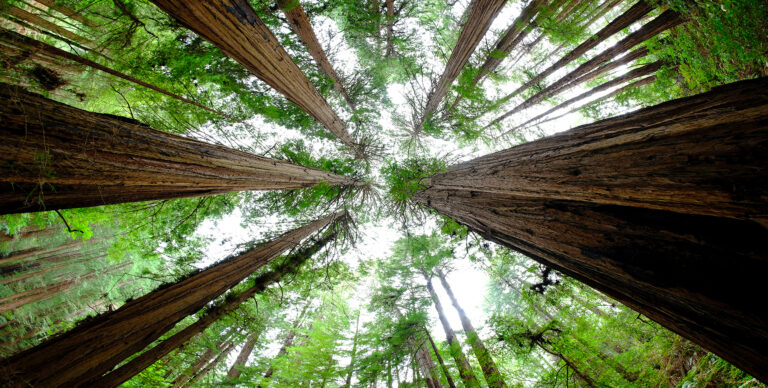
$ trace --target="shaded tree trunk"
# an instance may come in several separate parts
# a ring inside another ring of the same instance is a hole
[[[303,239],[342,216],[342,212],[321,219],[287,233],[259,247],[225,261],[164,288],[158,289],[140,298],[130,301],[117,310],[104,314],[34,348],[5,360],[1,368],[6,385],[11,387],[29,384],[50,385],[76,385],[101,376],[128,357],[147,346],[187,316],[196,312],[207,304],[288,249],[293,247]]]
[[[464,383],[467,387],[479,387],[480,385],[472,370],[470,365],[463,352],[460,344],[445,314],[438,296],[435,291],[430,278],[425,272],[424,277],[427,282],[427,287],[438,314],[440,320],[446,334],[446,338],[451,354],[455,361],[461,378]]]
[[[353,110],[356,109],[356,105],[349,95],[342,83],[338,75],[331,64],[311,25],[303,8],[298,0],[278,0],[277,5],[283,12],[291,28],[300,39],[321,70],[325,75],[333,80],[334,87],[342,96],[347,103]]]
[[[91,20],[87,19],[85,16],[74,10],[64,5],[60,4],[55,0],[34,0],[40,3],[84,25],[93,28],[98,28],[97,24]]]
[[[456,388],[455,384],[446,365],[445,364],[441,355],[429,331],[424,327],[424,331],[430,344],[433,351],[439,363],[448,383],[450,388]]]
[[[3,139],[0,145],[0,214],[92,206],[107,204],[208,195],[243,190],[268,190],[310,187],[322,181],[333,185],[354,183],[352,179],[324,171],[251,154],[151,129],[136,121],[116,116],[86,112],[4,84],[0,84],[0,135]]]
[[[222,352],[218,354],[214,360],[209,363],[192,378],[189,382],[190,386],[195,383],[205,376],[223,360],[227,357],[230,352],[236,347],[236,343],[233,342],[228,345]]]
[[[151,1],[182,24],[216,46],[259,78],[316,119],[353,151],[358,158],[363,158],[363,152],[351,137],[340,119],[285,51],[271,32],[260,19],[247,1],[239,0],[225,0],[213,2],[190,2],[179,0],[153,0]]]
[[[351,352],[350,359],[350,363],[347,369],[347,373],[344,386],[347,388],[350,388],[356,359],[357,351],[359,330],[360,312],[358,311],[356,322],[356,326],[355,333],[353,337],[353,346]]]
[[[472,0],[466,11],[466,20],[455,46],[441,76],[433,90],[429,94],[427,102],[416,131],[420,132],[426,122],[437,110],[441,102],[448,92],[452,84],[468,61],[493,21],[505,4],[506,0]]]
[[[62,264],[45,268],[38,271],[29,272],[5,278],[0,281],[0,285],[18,282],[33,277],[38,277],[50,272],[65,268],[75,264],[87,262],[96,260],[104,258],[108,256],[107,254],[103,254],[85,258]]]
[[[593,379],[587,375],[576,366],[574,362],[561,353],[552,350],[540,343],[537,343],[538,346],[547,353],[556,357],[564,362],[586,385],[592,388],[597,388],[597,386]]]
[[[548,68],[544,70],[501,99],[494,105],[499,106],[534,85],[540,82],[550,75],[586,53],[588,51],[607,39],[634,23],[651,11],[653,8],[646,0],[641,0],[632,7],[594,35],[589,38]]]
[[[229,370],[227,374],[227,378],[233,380],[239,378],[241,374],[241,368],[245,367],[246,364],[252,352],[258,338],[258,333],[251,333],[248,337],[232,367]]]
[[[768,240],[768,202],[763,194],[768,192],[768,102],[763,95],[768,86],[768,77],[721,86],[703,94],[676,100],[584,126],[454,166],[445,173],[434,175],[415,200],[465,225],[485,237],[513,249],[593,287],[720,356],[740,368],[767,381],[768,360],[763,350],[768,348],[768,304],[744,296],[762,294],[762,276],[768,269],[768,254],[763,243]]]
[[[70,31],[35,14],[29,12],[17,7],[11,6],[3,10],[5,13],[26,22],[34,25],[51,32],[86,46],[90,48],[95,46],[94,42]]]
[[[276,359],[281,356],[287,354],[287,349],[292,346],[296,335],[295,329],[300,327],[301,322],[304,316],[308,310],[311,303],[309,300],[304,306],[302,310],[296,319],[291,326],[293,329],[289,331],[285,338],[281,347],[274,359]],[[270,365],[268,369],[263,376],[263,380],[269,378],[274,374],[274,363],[270,363]]]
[[[682,20],[676,12],[668,10],[652,21],[648,23],[638,30],[632,33],[620,41],[615,45],[589,60],[571,72],[549,86],[538,92],[516,107],[497,118],[488,125],[493,125],[518,112],[528,108],[540,102],[545,98],[568,89],[570,87],[579,84],[578,79],[583,78],[592,70],[597,68],[602,64],[619,54],[626,51],[668,29],[682,23]]]
[[[215,357],[217,350],[222,352],[231,344],[229,340],[232,336],[232,332],[228,333],[224,338],[217,342],[216,346],[212,348],[206,348],[204,352],[198,357],[194,364],[191,365],[180,374],[171,384],[174,387],[180,387],[185,385]]]
[[[483,372],[487,383],[489,387],[506,387],[504,380],[495,363],[492,357],[483,343],[467,315],[458,302],[442,270],[438,269],[437,272],[442,285],[459,315],[464,331]]]
[[[394,0],[386,0],[386,9],[387,13],[386,26],[386,47],[385,56],[387,59],[391,59],[394,52],[394,44],[393,40],[394,34]]]
[[[56,58],[61,58],[73,61],[92,68],[96,69],[158,92],[175,99],[195,106],[223,117],[232,118],[220,112],[151,84],[147,83],[129,75],[119,72],[95,62],[43,42],[32,39],[12,31],[0,27],[0,40],[4,41],[11,44],[24,51],[29,52],[41,53]]]

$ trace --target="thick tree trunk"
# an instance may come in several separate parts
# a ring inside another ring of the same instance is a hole
[[[540,82],[550,75],[586,53],[588,51],[625,28],[637,21],[653,9],[652,5],[644,0],[641,0],[632,7],[605,27],[589,38],[552,65],[495,103],[497,107],[534,85]]]
[[[566,107],[578,101],[589,97],[593,95],[610,89],[631,80],[649,75],[660,69],[663,64],[660,60],[632,70],[618,77],[592,88],[587,91],[567,100],[548,110],[528,120],[519,126],[518,126],[506,132],[509,133],[514,131],[540,119],[558,110]]]
[[[287,233],[259,247],[223,262],[168,287],[158,289],[142,297],[127,303],[118,310],[104,314],[40,345],[30,350],[3,361],[0,376],[8,387],[32,385],[59,385],[78,386],[105,373],[128,357],[147,346],[187,316],[194,313],[282,253],[297,244],[303,239],[342,216],[343,213],[337,213]]]
[[[86,112],[4,84],[0,84],[0,139],[0,214],[94,206],[107,204],[208,195],[243,190],[271,190],[310,187],[322,181],[333,185],[354,183],[352,179],[324,171],[251,154],[151,129],[135,121],[116,116]]]
[[[652,21],[623,39],[610,48],[584,63],[574,70],[549,86],[538,92],[519,105],[492,121],[490,125],[495,124],[514,114],[541,102],[545,98],[554,95],[580,83],[578,80],[582,78],[586,81],[590,77],[588,73],[617,55],[626,51],[639,44],[648,40],[660,33],[681,23],[682,20],[676,12],[668,10]]]
[[[459,36],[458,40],[450,56],[443,72],[435,87],[430,93],[424,110],[421,117],[421,121],[416,129],[417,133],[422,130],[425,123],[437,110],[441,102],[448,92],[452,84],[468,61],[494,20],[505,4],[507,0],[472,0],[466,11],[466,21]]]
[[[487,383],[489,387],[506,387],[504,379],[498,369],[492,357],[477,333],[473,325],[453,293],[451,288],[442,270],[438,269],[437,272],[442,285],[459,315],[465,334],[470,345],[484,374]]]
[[[248,337],[240,352],[239,353],[237,358],[232,366],[229,370],[227,374],[227,378],[233,380],[239,378],[242,372],[239,370],[245,366],[252,352],[258,338],[258,333],[251,333]]]
[[[445,376],[450,388],[456,388],[455,384],[446,365],[445,364],[443,359],[429,331],[424,327],[425,332],[428,340],[435,355],[440,365],[444,375]]]
[[[261,275],[254,279],[251,287],[241,293],[233,294],[215,308],[211,309],[194,323],[182,330],[113,371],[92,381],[92,386],[107,387],[116,387],[128,380],[185,343],[198,335],[221,317],[232,312],[255,295],[262,292],[270,285],[278,281],[287,274],[295,273],[302,264],[324,247],[336,237],[336,232],[330,232],[319,238],[311,244],[288,257],[271,271]],[[238,378],[240,372],[233,367],[229,374],[237,376],[229,378]]]
[[[90,48],[95,46],[94,42],[70,31],[35,14],[29,12],[17,7],[12,6],[5,9],[4,10],[7,14],[51,32],[86,46]]]
[[[233,0],[191,2],[179,0],[152,0],[152,2],[188,28],[212,43],[255,75],[319,121],[327,129],[353,150],[357,157],[362,158],[363,154],[359,146],[351,137],[340,119],[285,51],[273,34],[260,19],[247,1]]]
[[[746,296],[762,294],[762,276],[768,269],[768,254],[764,246],[768,238],[768,203],[764,194],[768,191],[768,100],[764,98],[768,77],[721,86],[707,93],[673,101],[581,127],[457,165],[425,183],[428,189],[414,196],[417,201],[465,225],[489,239],[501,243],[601,291],[720,356],[758,378],[768,381],[768,360],[763,349],[768,348],[768,303]]]
[[[95,62],[43,42],[32,39],[12,31],[0,27],[0,40],[10,44],[26,52],[41,53],[54,58],[61,58],[73,61],[81,64],[104,72],[137,84],[158,92],[180,101],[190,104],[216,114],[225,118],[231,118],[220,112],[151,84],[147,83],[129,75],[119,72]]]
[[[300,39],[321,70],[325,75],[333,80],[334,87],[342,96],[351,108],[354,110],[356,106],[343,85],[338,75],[331,64],[311,25],[305,12],[298,0],[278,0],[277,5],[283,12],[291,28]]]
[[[424,273],[425,280],[427,281],[427,287],[438,314],[440,320],[446,334],[446,339],[452,356],[456,362],[457,367],[462,380],[467,387],[479,387],[480,385],[474,373],[461,348],[461,346],[445,314],[441,303],[438,296],[435,291],[430,278]]]

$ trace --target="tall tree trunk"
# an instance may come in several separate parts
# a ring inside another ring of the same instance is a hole
[[[540,119],[558,110],[568,106],[578,101],[589,97],[597,93],[605,91],[631,80],[649,75],[660,69],[663,64],[660,60],[632,70],[618,77],[592,88],[587,91],[567,100],[548,110],[528,120],[519,126],[513,128],[505,133],[509,133],[514,131]]]
[[[604,41],[637,21],[653,9],[652,5],[644,0],[640,0],[632,7],[605,27],[589,38],[548,68],[538,74],[506,96],[494,104],[499,106],[534,85],[540,82],[550,75],[586,53],[588,51]]]
[[[429,331],[425,326],[424,331],[430,344],[433,351],[440,365],[444,375],[445,376],[450,388],[456,388],[455,384],[446,365],[445,364],[443,359]]]
[[[331,64],[311,25],[303,8],[298,0],[277,0],[277,4],[285,16],[291,28],[299,37],[302,42],[323,73],[333,81],[334,88],[340,93],[347,103],[353,110],[356,109],[356,105],[349,95],[342,83],[338,75]]]
[[[394,36],[394,21],[395,17],[394,12],[394,0],[386,0],[386,9],[387,13],[386,24],[386,44],[385,59],[392,59],[394,52],[394,44],[393,40]]]
[[[538,92],[519,105],[492,121],[489,125],[493,125],[518,112],[528,108],[540,102],[545,98],[568,89],[569,87],[579,84],[578,79],[587,75],[590,71],[595,69],[615,56],[620,54],[670,28],[682,23],[682,20],[676,12],[668,10],[652,21],[648,23],[638,30],[632,33],[608,49],[581,65],[576,69],[571,72],[549,86]]]
[[[324,171],[251,154],[151,129],[133,120],[111,115],[86,112],[4,84],[0,84],[0,136],[3,140],[0,145],[0,214],[91,206],[107,204],[208,195],[241,190],[265,190],[310,187],[322,181],[333,185],[354,183],[352,179]]]
[[[258,338],[258,333],[251,333],[248,337],[232,367],[229,370],[227,374],[227,378],[233,380],[239,378],[241,374],[241,368],[245,367],[246,364],[252,352]]]
[[[304,316],[308,310],[311,303],[309,300],[304,306],[302,310],[296,319],[291,326],[293,329],[290,330],[284,339],[283,343],[280,349],[274,359],[276,359],[281,356],[287,354],[287,349],[292,346],[296,335],[296,329],[298,329]],[[274,373],[274,363],[270,363],[270,365],[268,369],[263,376],[263,379],[267,379],[271,377]]]
[[[587,15],[587,22],[583,24],[583,28],[587,29],[598,19],[603,16],[609,11],[622,2],[624,0],[605,0],[591,14]]]
[[[197,359],[194,364],[191,365],[180,374],[171,384],[174,387],[180,387],[186,384],[216,356],[216,350],[222,352],[232,343],[228,341],[232,338],[233,333],[229,332],[220,340],[216,343],[215,347],[207,347],[201,355]]]
[[[446,334],[446,338],[451,354],[455,361],[461,378],[464,383],[467,387],[479,387],[480,385],[472,370],[470,365],[463,352],[460,344],[445,314],[441,303],[438,296],[435,291],[429,276],[425,272],[424,277],[427,282],[427,287],[434,305],[438,313],[439,318]]]
[[[232,118],[225,114],[183,97],[156,86],[140,80],[136,78],[109,68],[98,63],[68,52],[43,42],[32,39],[12,31],[0,27],[0,40],[13,45],[18,48],[27,52],[41,53],[54,58],[61,58],[73,61],[118,77],[158,92],[180,101],[190,104],[216,114],[225,118]]]
[[[469,227],[485,237],[516,250],[593,287],[720,356],[758,378],[768,380],[768,358],[763,350],[768,348],[768,301],[743,297],[762,294],[762,275],[768,271],[768,254],[763,243],[768,240],[768,202],[762,193],[768,192],[768,102],[763,95],[768,86],[768,77],[725,85],[703,94],[676,100],[584,126],[454,166],[445,173],[435,175],[415,200]]]
[[[355,333],[353,337],[353,346],[351,352],[350,359],[350,363],[347,369],[347,375],[345,381],[345,388],[350,388],[356,359],[358,342],[359,326],[360,316],[360,312],[358,311],[356,322],[356,326]]]
[[[441,76],[433,90],[429,94],[427,103],[421,117],[421,121],[415,131],[420,132],[426,122],[437,110],[441,102],[448,92],[453,82],[459,75],[494,20],[505,4],[507,0],[472,0],[466,11],[466,20],[455,46]]]
[[[442,388],[439,378],[437,374],[434,362],[423,342],[420,345],[415,338],[413,344],[417,347],[416,354],[417,361],[424,376],[426,385],[430,388]]]
[[[190,380],[188,384],[191,385],[195,383],[205,376],[223,360],[227,357],[230,352],[236,347],[236,343],[233,342],[228,345],[222,352],[218,354],[214,360],[209,363],[201,370]]]
[[[316,239],[305,247],[290,255],[272,270],[255,278],[251,287],[240,293],[231,294],[215,308],[209,310],[197,321],[113,371],[92,381],[92,385],[102,387],[116,387],[128,380],[185,343],[198,335],[221,317],[232,312],[255,295],[262,292],[270,285],[278,281],[287,274],[295,273],[305,262],[329,243],[335,239],[337,234],[336,230],[333,230]],[[239,377],[239,371],[236,370],[238,374],[235,378]],[[341,213],[340,217],[346,216]]]
[[[297,245],[301,240],[339,218],[344,213],[336,213],[284,234],[273,240],[236,257],[232,258],[167,287],[158,289],[142,297],[127,303],[118,310],[104,314],[34,348],[3,361],[2,371],[8,387],[12,387],[27,384],[75,386],[101,376],[128,357],[147,346],[187,316],[196,312],[207,304],[288,249]]]
[[[88,19],[84,16],[78,12],[66,6],[61,4],[55,0],[34,0],[40,3],[84,25],[93,28],[98,28],[99,26],[93,21]]]
[[[108,256],[106,253],[102,255],[98,255],[81,259],[54,266],[51,266],[38,271],[34,271],[16,275],[10,277],[4,278],[0,281],[0,285],[18,282],[33,277],[38,277],[50,272],[51,272],[68,267],[72,265],[96,260],[104,258]]]
[[[504,380],[489,352],[480,338],[470,320],[458,302],[442,270],[438,268],[437,272],[442,285],[459,315],[467,339],[480,365],[485,377],[487,383],[489,387],[506,387]]]
[[[188,28],[212,43],[255,75],[316,119],[353,151],[359,159],[364,156],[360,147],[352,138],[340,119],[285,51],[271,32],[259,18],[248,2],[240,0],[231,0],[196,2],[177,0],[152,0],[152,2]]]
[[[17,7],[11,6],[3,10],[5,13],[19,19],[66,38],[88,47],[94,47],[95,43],[58,25],[47,20],[35,14],[29,12]]]
[[[64,251],[83,245],[85,242],[79,240],[48,248],[38,247],[30,248],[13,252],[8,256],[0,258],[0,264],[10,263],[16,261],[27,259],[31,257],[38,256],[49,255],[53,253]]]

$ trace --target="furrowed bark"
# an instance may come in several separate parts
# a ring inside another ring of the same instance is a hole
[[[438,269],[437,272],[442,285],[459,315],[465,334],[470,345],[484,374],[487,383],[489,387],[506,387],[505,382],[490,354],[480,338],[470,320],[458,302],[442,270]]]
[[[511,93],[505,96],[496,103],[497,106],[502,104],[543,80],[548,76],[583,55],[588,51],[615,34],[637,21],[648,13],[653,9],[651,5],[644,0],[640,0],[631,8],[567,54],[548,68],[538,74],[530,80],[526,82]]]
[[[506,0],[472,0],[467,9],[466,13],[467,17],[457,42],[450,56],[443,72],[435,87],[431,92],[421,117],[421,121],[416,128],[417,132],[422,130],[425,123],[437,110],[441,102],[448,92],[453,82],[459,75],[494,20],[505,4]]]
[[[185,26],[210,42],[241,64],[253,74],[286,97],[316,119],[327,129],[353,150],[359,159],[363,156],[360,146],[354,141],[337,115],[293,61],[264,23],[260,19],[246,0],[223,0],[219,1],[191,2],[179,0],[152,0],[153,3]]]
[[[262,292],[270,285],[278,281],[287,274],[295,273],[305,262],[329,243],[336,237],[336,233],[332,231],[311,244],[288,257],[273,270],[255,278],[251,287],[206,312],[203,316],[194,323],[182,330],[118,368],[104,376],[92,381],[91,386],[108,387],[116,387],[128,380],[185,343],[201,333],[213,323],[223,316],[235,311],[239,306],[257,294]],[[237,375],[233,379],[239,377],[240,371],[235,369],[234,373],[230,370],[231,375]]]
[[[237,358],[232,366],[229,370],[227,374],[227,378],[233,380],[239,378],[241,374],[240,368],[244,368],[253,350],[258,339],[258,333],[251,333],[248,337],[240,352],[239,353]]]
[[[489,126],[496,124],[508,117],[540,102],[545,98],[568,89],[570,87],[579,84],[578,80],[585,77],[591,71],[597,68],[602,64],[619,54],[626,51],[668,29],[682,23],[682,20],[676,12],[668,10],[652,21],[633,33],[629,35],[610,48],[581,65],[576,69],[549,86],[538,92],[516,107],[502,115],[489,124]]]
[[[201,196],[245,190],[277,190],[310,187],[324,181],[332,185],[355,184],[352,179],[317,169],[308,168],[287,162],[263,157],[151,129],[136,121],[116,116],[88,112],[59,103],[9,85],[0,84],[0,139],[0,214],[82,207],[129,202]]]
[[[151,84],[147,83],[129,75],[119,72],[95,62],[43,42],[32,39],[12,31],[0,27],[0,40],[7,42],[23,50],[38,53],[42,53],[51,57],[67,59],[104,72],[137,84],[158,92],[180,101],[190,104],[228,119],[233,119],[227,115],[220,112]]]
[[[459,342],[445,315],[442,305],[438,296],[435,291],[430,278],[424,273],[425,280],[427,281],[427,287],[434,305],[438,313],[439,318],[446,334],[446,340],[449,346],[451,354],[455,361],[461,378],[466,387],[481,387],[469,364],[462,350]]]
[[[450,388],[456,388],[455,383],[454,383],[449,371],[445,364],[441,355],[431,335],[428,330],[424,327],[425,332],[432,349],[439,363],[448,383]]]
[[[278,0],[277,4],[286,17],[291,28],[300,39],[321,70],[325,75],[333,80],[334,87],[342,96],[347,103],[353,110],[356,109],[356,105],[349,95],[342,83],[338,75],[331,64],[311,25],[305,12],[298,0]]]
[[[763,293],[761,277],[768,269],[768,254],[764,246],[768,238],[768,178],[768,98],[768,77],[725,85],[699,95],[680,99],[588,125],[466,162],[432,177],[426,190],[415,195],[415,200],[467,226],[487,238],[525,254],[612,297],[714,353],[763,381],[768,381],[768,302],[745,297]]]
[[[0,280],[0,285],[18,282],[33,277],[37,277],[45,274],[51,272],[64,268],[68,267],[72,265],[81,263],[100,259],[106,257],[108,254],[103,254],[78,260],[71,262],[69,262],[55,266],[48,267],[44,269],[38,271],[30,272],[9,277]]]
[[[2,362],[0,378],[9,387],[33,385],[50,386],[79,386],[107,372],[128,357],[146,347],[187,316],[194,313],[279,255],[316,231],[342,216],[342,212],[321,219],[287,233],[259,247],[225,261],[165,288],[161,288],[125,304],[118,310],[106,313],[36,347]]]

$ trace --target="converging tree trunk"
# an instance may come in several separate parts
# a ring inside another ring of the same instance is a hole
[[[352,179],[317,169],[313,169],[151,129],[136,121],[112,115],[92,113],[68,106],[6,84],[0,84],[0,136],[3,140],[0,144],[0,214],[94,206],[108,204],[199,196],[245,190],[273,190],[309,187],[324,182],[334,185],[355,183]]]
[[[425,326],[424,331],[434,353],[450,387],[451,388],[456,388],[455,384],[449,371],[443,360],[443,359],[429,331]]]
[[[357,353],[357,349],[359,340],[359,331],[360,315],[360,311],[358,311],[356,319],[356,326],[355,333],[353,337],[353,344],[350,356],[350,363],[347,368],[347,373],[345,381],[345,388],[350,388],[352,379],[354,372],[355,365]]]
[[[68,30],[35,14],[29,12],[17,7],[11,6],[3,10],[7,14],[14,17],[66,38],[88,47],[94,47],[95,45],[92,41]]]
[[[195,383],[205,376],[223,360],[227,357],[232,350],[236,347],[236,343],[231,343],[223,350],[209,363],[192,378],[189,382],[190,386]]]
[[[356,106],[343,85],[338,75],[331,64],[311,25],[303,8],[298,0],[278,0],[277,4],[285,16],[291,28],[300,39],[323,73],[328,77],[332,79],[334,87],[342,96],[349,106],[354,110]]]
[[[259,78],[316,119],[355,153],[359,159],[364,156],[360,147],[352,138],[337,115],[293,61],[271,32],[260,19],[247,1],[233,0],[191,2],[178,0],[152,0],[152,2],[188,28],[212,43]]]
[[[103,314],[92,320],[83,323],[67,333],[49,340],[29,350],[4,360],[0,369],[2,382],[9,387],[34,385],[47,386],[78,386],[102,375],[127,358],[147,346],[187,316],[194,313],[282,253],[321,228],[340,217],[342,212],[323,218],[287,233],[271,241],[164,288],[160,288],[140,298],[130,301],[117,310]]]
[[[56,0],[34,0],[36,1],[80,23],[91,28],[98,28],[98,24],[82,15],[82,14],[62,4]]]
[[[588,125],[459,164],[425,182],[427,189],[415,195],[416,201],[467,226],[487,238],[514,249],[599,290],[709,350],[760,379],[768,380],[768,302],[748,297],[762,294],[762,276],[768,269],[768,203],[764,194],[768,191],[768,101],[764,96],[768,77],[725,85],[701,95],[680,99]]]
[[[441,102],[448,92],[453,82],[459,75],[461,71],[472,55],[493,21],[505,4],[507,0],[472,0],[466,11],[466,20],[455,46],[441,76],[433,90],[429,94],[427,103],[421,117],[421,121],[416,129],[417,132],[422,130],[425,123],[437,110]]]
[[[483,343],[467,315],[458,302],[442,270],[438,269],[437,272],[442,285],[459,315],[465,334],[470,345],[484,374],[487,383],[489,387],[506,387],[503,377],[499,371],[492,357]]]
[[[255,346],[259,333],[251,333],[248,337],[231,368],[229,370],[227,374],[227,378],[233,380],[239,378],[241,375],[241,369],[244,368]]]
[[[473,372],[469,363],[461,348],[461,346],[445,314],[440,300],[435,291],[431,280],[425,272],[424,276],[427,283],[427,287],[434,305],[438,313],[439,318],[446,334],[446,338],[451,354],[455,361],[461,378],[464,383],[467,387],[479,387],[480,385],[476,377]]]

